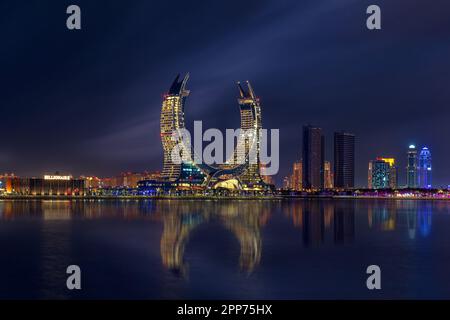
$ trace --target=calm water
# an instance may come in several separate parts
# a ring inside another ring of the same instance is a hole
[[[450,298],[450,202],[363,200],[226,201],[134,201],[0,201],[0,298],[64,299],[68,298],[211,299],[224,299],[397,298]],[[82,272],[82,291],[74,292],[66,290],[66,267],[72,264],[80,265]],[[380,265],[382,272],[382,290],[375,292],[366,289],[366,267],[372,264]]]

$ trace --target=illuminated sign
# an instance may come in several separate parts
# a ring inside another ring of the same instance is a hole
[[[67,176],[51,175],[44,175],[44,180],[63,180],[67,181],[72,179],[72,176]]]

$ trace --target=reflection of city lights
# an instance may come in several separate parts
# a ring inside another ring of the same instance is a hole
[[[223,226],[234,234],[239,242],[240,246],[240,256],[239,263],[242,270],[250,274],[259,263],[261,258],[261,250],[262,242],[260,234],[260,227],[267,222],[268,216],[270,209],[261,202],[255,203],[233,203],[223,204],[211,210],[211,206],[206,207],[203,203],[184,205],[162,202],[158,203],[161,207],[156,211],[168,212],[161,217],[164,223],[164,230],[160,241],[162,263],[165,267],[175,273],[184,276],[187,272],[188,268],[184,261],[184,251],[189,239],[189,235],[200,225],[212,221],[220,221]],[[191,213],[196,211],[196,215]]]

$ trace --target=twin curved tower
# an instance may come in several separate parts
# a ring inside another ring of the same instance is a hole
[[[191,153],[190,161],[179,164],[173,157],[174,148],[180,143],[181,139],[174,138],[174,132],[185,129],[184,106],[190,91],[185,88],[190,74],[186,74],[182,80],[178,74],[171,86],[168,93],[164,95],[162,106],[160,124],[162,145],[164,152],[164,161],[162,173],[162,180],[173,183],[177,183],[183,180],[183,171],[197,171],[197,176],[204,175],[200,185],[206,188],[219,188],[254,190],[263,190],[267,188],[260,175],[260,131],[262,127],[260,103],[248,81],[246,83],[246,90],[238,81],[239,96],[238,101],[240,109],[241,124],[236,147],[231,158],[227,160],[225,164],[214,164],[196,163],[193,159],[202,159],[193,156],[191,146],[185,146]]]
[[[170,88],[168,93],[164,95],[162,106],[160,121],[160,132],[164,153],[162,176],[167,181],[174,182],[180,177],[181,171],[181,164],[177,164],[172,157],[172,150],[175,148],[179,141],[173,140],[173,133],[180,129],[185,129],[184,108],[185,101],[190,92],[186,89],[186,85],[189,78],[189,74],[187,74],[180,82],[180,75],[177,76]]]

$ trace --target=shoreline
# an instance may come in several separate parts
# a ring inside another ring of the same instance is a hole
[[[282,199],[320,199],[343,200],[391,200],[395,201],[408,200],[419,201],[417,200],[436,201],[450,201],[450,198],[426,197],[403,197],[405,198],[399,197],[379,196],[373,197],[375,196],[355,196],[343,195],[321,196],[306,195],[304,196],[287,196]]]
[[[443,198],[435,197],[403,197],[405,198],[399,197],[379,196],[375,197],[369,196],[335,196],[332,198],[337,199],[371,199],[392,200],[415,200],[440,201],[450,201],[450,197],[441,197]]]
[[[240,201],[245,200],[258,200],[273,201],[309,199],[322,200],[396,200],[408,200],[445,201],[450,201],[450,197],[445,198],[433,197],[400,197],[378,196],[361,196],[339,195],[308,195],[288,196],[284,195],[264,196],[166,196],[86,196],[49,196],[27,195],[7,195],[5,196],[0,196],[0,201],[3,200],[170,200],[205,201],[211,201],[224,200],[229,201],[236,200]]]
[[[9,195],[7,196],[0,196],[0,201],[3,200],[186,200],[190,201],[231,200],[259,200],[278,201],[284,198],[280,196],[233,196],[235,197],[227,196],[25,196],[23,195],[19,196],[15,196]]]

